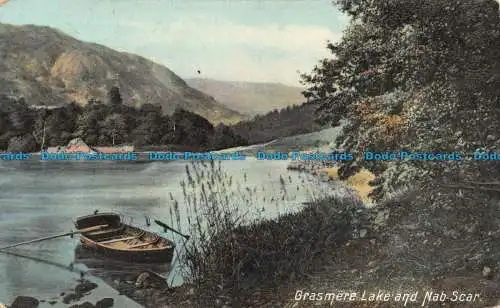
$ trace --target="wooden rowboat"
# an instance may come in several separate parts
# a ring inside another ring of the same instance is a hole
[[[157,234],[135,227],[125,224],[121,220],[120,214],[112,213],[98,213],[91,215],[78,217],[75,222],[75,226],[80,232],[80,241],[82,246],[98,254],[118,260],[134,262],[170,263],[172,259],[175,246],[173,242],[162,237]]]

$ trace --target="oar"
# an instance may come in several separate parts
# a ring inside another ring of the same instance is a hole
[[[178,234],[185,238],[187,239],[185,240],[189,240],[190,236],[189,235],[185,235],[178,231],[172,228],[166,224],[158,220],[154,220],[155,223],[164,228],[172,231],[173,232]]]
[[[18,243],[3,247],[0,248],[0,250],[2,250],[19,246],[34,243],[52,239],[68,236],[71,236],[75,234],[78,234],[86,232],[95,231],[108,227],[108,225],[98,225],[100,226],[96,226],[78,230],[78,231],[67,232],[67,233],[50,236],[46,237]]]
[[[65,265],[61,263],[59,263],[52,261],[39,258],[32,256],[20,254],[10,251],[3,251],[2,254],[9,255],[11,256],[24,258],[30,260],[35,261],[46,264],[51,265],[58,267],[62,269],[68,270],[72,272],[83,274],[86,274],[86,272],[77,269],[73,266],[73,262],[68,266]]]

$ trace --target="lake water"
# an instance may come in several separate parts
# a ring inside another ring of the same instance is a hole
[[[42,162],[36,161],[0,162],[0,246],[66,232],[73,228],[73,219],[77,216],[90,214],[96,209],[102,211],[117,211],[132,220],[133,224],[145,227],[145,215],[170,223],[171,195],[179,201],[181,214],[185,211],[183,195],[179,182],[186,178],[185,161],[149,163],[145,164],[102,162]],[[18,255],[0,253],[0,303],[10,303],[19,294],[48,300],[74,286],[79,276],[78,270],[72,272],[67,268],[75,259],[75,249],[78,243],[78,237],[72,238],[68,237],[22,246],[9,250]],[[287,161],[258,161],[249,157],[243,161],[222,161],[222,169],[245,189],[254,190],[259,198],[251,203],[256,205],[250,212],[254,214],[264,209],[264,217],[272,217],[278,214],[299,209],[303,202],[310,200],[310,192],[330,193],[334,190],[330,184],[314,182],[298,173],[286,170]],[[93,294],[95,298],[108,296],[115,298],[117,307],[140,307],[104,283],[97,277],[92,277],[100,286]],[[278,193],[283,185],[288,192],[286,198],[277,202]],[[76,262],[74,269],[88,270],[85,265]],[[188,233],[187,221],[181,220],[182,231]],[[148,229],[162,234],[162,228],[153,225]],[[169,233],[164,235],[177,241],[181,240]],[[170,275],[175,283],[180,283],[178,277]]]

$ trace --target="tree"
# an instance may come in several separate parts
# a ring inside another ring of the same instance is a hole
[[[175,127],[176,144],[204,147],[209,146],[214,132],[214,127],[208,120],[194,113],[181,109],[177,109],[172,116],[172,120]]]
[[[12,152],[34,152],[37,150],[37,146],[36,142],[34,138],[31,134],[25,134],[25,135],[13,137],[9,140],[9,143],[7,151]]]
[[[216,150],[230,148],[239,145],[243,145],[238,143],[242,142],[242,138],[236,135],[232,129],[228,126],[221,123],[215,127],[215,131],[213,141],[213,148]]]
[[[20,135],[32,132],[35,118],[34,113],[28,106],[22,97],[20,100],[13,100],[10,106],[7,106],[8,118],[10,129]]]
[[[8,121],[6,115],[4,115],[1,111],[0,114],[0,136],[8,131]]]
[[[116,142],[120,143],[124,141],[126,137],[126,124],[124,116],[117,113],[115,113],[108,116],[104,121],[103,126],[101,131],[103,132],[102,136],[107,136],[114,146]]]
[[[72,137],[77,137],[81,138],[88,144],[93,145],[97,145],[99,141],[100,133],[100,127],[101,123],[106,115],[106,106],[99,101],[91,100],[80,115],[77,118],[75,130]]]
[[[110,109],[110,113],[121,112],[123,107],[124,107],[123,102],[119,87],[114,86],[109,90],[108,94],[108,98]]]
[[[120,92],[119,88],[115,86],[113,86],[109,91],[108,95],[109,97],[109,101],[111,105],[121,105],[123,102]]]
[[[162,129],[163,119],[162,115],[161,106],[147,103],[141,106],[139,110],[139,117],[137,120],[137,126],[134,130],[132,134],[133,134],[134,144],[138,145],[155,144],[159,144],[161,140],[163,134]]]
[[[32,134],[36,142],[42,149],[46,148],[46,122],[48,115],[48,111],[45,109],[41,109],[36,116],[34,125],[33,132]]]
[[[340,118],[348,119],[348,123],[337,140],[337,147],[354,152],[363,151],[367,145],[374,151],[397,151],[405,149],[424,152],[446,151],[470,153],[480,148],[494,149],[498,140],[497,133],[500,128],[500,113],[496,106],[499,102],[500,88],[500,28],[498,5],[494,0],[472,1],[396,0],[392,1],[340,0],[336,3],[352,18],[340,42],[327,44],[333,57],[321,61],[313,70],[311,74],[302,76],[309,88],[304,95],[320,103],[319,118],[335,126]],[[374,195],[379,200],[409,183],[425,183],[429,179],[441,177],[468,178],[491,178],[499,170],[497,165],[489,169],[497,171],[487,174],[472,161],[453,161],[431,162],[414,161],[396,162],[365,161],[361,156],[355,160],[344,163],[340,171],[341,177],[347,177],[364,166],[377,175],[377,188]]]

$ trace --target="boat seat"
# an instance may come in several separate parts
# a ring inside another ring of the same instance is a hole
[[[150,245],[153,244],[154,244],[160,240],[160,238],[159,238],[148,242],[134,245],[127,247],[130,249],[137,248]]]
[[[129,236],[131,237],[120,238],[109,240],[103,241],[99,241],[100,244],[108,244],[116,242],[129,240],[137,238],[139,236]]]
[[[102,235],[110,233],[113,233],[121,230],[125,227],[121,226],[116,228],[110,229],[108,229],[97,231],[85,233],[86,235],[93,236]]]
[[[103,224],[105,225],[100,225],[84,228],[83,229],[79,229],[78,232],[82,233],[86,233],[94,231],[98,231],[108,227],[110,226],[107,224]]]

